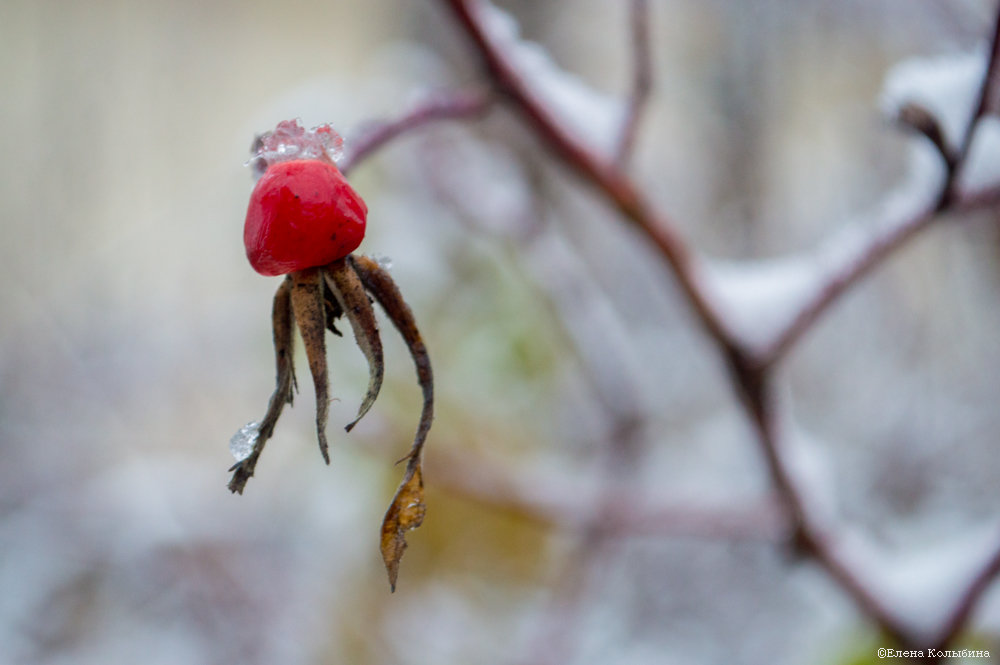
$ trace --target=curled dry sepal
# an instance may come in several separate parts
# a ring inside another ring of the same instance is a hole
[[[433,418],[433,382],[429,357],[411,311],[387,270],[371,258],[351,254],[363,239],[368,209],[334,164],[342,142],[328,125],[307,131],[295,121],[287,121],[257,140],[251,164],[261,177],[252,193],[243,236],[251,265],[263,275],[286,275],[273,299],[272,319],[276,366],[276,386],[263,419],[242,429],[233,440],[242,446],[228,489],[241,494],[286,404],[291,404],[297,387],[293,363],[294,330],[297,325],[305,347],[316,396],[316,431],[322,457],[329,464],[326,430],[329,399],[325,339],[327,329],[340,336],[335,324],[343,316],[350,323],[357,343],[369,362],[369,385],[356,418],[345,427],[349,432],[372,406],[380,390],[384,372],[382,344],[371,301],[376,300],[406,342],[416,367],[418,381],[423,393],[423,408],[411,451],[403,458],[407,463],[404,477],[385,515],[381,530],[381,553],[394,591],[399,563],[406,547],[405,532],[421,525],[425,510],[420,456]]]

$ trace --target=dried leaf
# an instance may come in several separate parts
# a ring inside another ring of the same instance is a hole
[[[407,457],[411,459],[419,459],[425,439],[430,429],[433,418],[433,376],[429,357],[411,310],[388,272],[375,261],[367,257],[359,255],[351,255],[350,260],[366,289],[374,296],[404,339],[415,363],[418,381],[423,393],[423,407],[419,424],[411,450]]]
[[[422,474],[419,458],[411,458],[405,475],[385,515],[381,530],[381,553],[388,574],[391,590],[395,590],[400,560],[407,546],[405,539],[406,531],[419,527],[424,519],[426,509],[424,504]]]
[[[328,389],[328,375],[325,345],[326,316],[323,299],[322,278],[320,270],[315,268],[292,273],[293,285],[291,295],[292,308],[306,349],[309,366],[313,379],[316,397],[316,427],[320,450],[326,463],[330,463],[325,429],[328,417],[329,404]]]
[[[358,345],[366,357],[369,367],[369,383],[366,395],[359,409],[357,417],[344,428],[349,432],[368,411],[374,403],[379,393],[384,373],[383,351],[378,329],[373,310],[363,285],[355,271],[352,264],[343,259],[332,263],[324,269],[327,285],[351,324]]]
[[[232,492],[242,494],[245,485],[254,472],[256,463],[267,441],[271,436],[285,404],[292,404],[294,389],[296,385],[293,360],[295,324],[291,300],[292,282],[291,278],[285,278],[279,287],[274,298],[272,312],[273,341],[276,361],[276,387],[270,399],[266,414],[260,424],[257,439],[250,455],[230,468],[234,473],[228,487]]]

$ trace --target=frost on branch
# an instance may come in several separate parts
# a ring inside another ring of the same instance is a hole
[[[553,62],[547,52],[538,44],[522,39],[516,19],[486,0],[475,3],[475,9],[492,44],[507,56],[523,81],[540,105],[553,113],[556,120],[564,130],[575,136],[579,142],[604,155],[614,154],[624,116],[624,106],[619,100],[593,90],[578,77],[563,70]]]
[[[941,636],[935,634],[953,613],[960,602],[968,584],[995,554],[1000,544],[1000,524],[990,523],[961,528],[953,524],[942,524],[931,542],[922,547],[890,552],[872,542],[858,531],[846,531],[834,547],[839,559],[849,565],[860,582],[874,591],[891,613],[919,639],[931,641]]]
[[[985,48],[971,53],[909,59],[895,65],[888,73],[883,88],[881,104],[884,112],[890,117],[896,117],[906,104],[915,104],[927,110],[935,118],[942,129],[949,146],[953,149],[959,145],[977,102],[977,96],[987,64]]]
[[[874,256],[909,232],[927,210],[932,208],[944,181],[945,169],[935,151],[925,141],[910,145],[909,170],[903,181],[871,209],[855,216],[813,249],[771,259],[739,261],[706,261],[702,266],[703,283],[727,329],[752,352],[763,352],[770,349],[795,324],[798,317],[823,298],[826,291],[838,288]]]
[[[717,311],[729,331],[749,348],[757,350],[765,349],[781,332],[793,323],[798,312],[804,308],[820,288],[822,278],[817,266],[807,252],[802,254],[765,260],[731,261],[710,261],[703,266],[703,284],[715,303]]]
[[[972,144],[963,169],[959,178],[960,185],[967,190],[985,189],[1000,184],[1000,119],[993,117],[984,117],[977,123],[975,139]]]
[[[941,130],[946,148],[952,158],[964,141],[964,137],[975,112],[981,88],[988,64],[988,52],[985,47],[969,53],[908,59],[894,66],[887,75],[882,91],[882,109],[890,117],[898,117],[913,109],[925,111]],[[983,188],[1000,184],[1000,120],[987,116],[978,121],[968,155],[959,177],[959,185],[966,190]]]

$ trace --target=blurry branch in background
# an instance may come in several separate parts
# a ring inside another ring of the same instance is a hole
[[[632,87],[625,111],[625,116],[618,141],[616,160],[618,168],[625,167],[631,155],[638,129],[652,90],[652,59],[649,30],[649,7],[648,0],[630,0],[630,33],[632,48],[632,64],[633,68]]]
[[[587,531],[594,528],[594,490],[589,483],[576,479],[554,477],[550,474],[533,476],[522,469],[505,468],[502,462],[488,463],[478,454],[457,453],[454,446],[442,446],[429,456],[435,461],[434,487],[443,491],[501,512],[512,513],[533,522],[560,529]],[[735,506],[719,506],[675,499],[668,496],[651,496],[629,489],[625,482],[605,491],[601,497],[604,510],[599,532],[606,538],[635,537],[683,537],[712,540],[781,542],[787,532],[787,522],[783,508],[777,501],[768,499]]]
[[[934,145],[946,164],[945,176],[934,196],[915,209],[889,205],[865,238],[843,249],[833,238],[820,247],[819,256],[829,259],[814,290],[798,302],[785,323],[772,329],[763,340],[752,339],[750,333],[736,325],[710,286],[712,263],[698,256],[668,214],[654,208],[624,170],[650,93],[651,77],[647,1],[634,0],[629,7],[634,70],[632,86],[612,157],[578,137],[538,92],[528,73],[520,70],[511,38],[488,1],[443,0],[479,54],[495,91],[535,134],[543,146],[618,210],[623,220],[649,240],[676,279],[682,294],[729,368],[734,390],[756,435],[781,509],[776,518],[770,503],[735,511],[652,504],[621,490],[622,475],[613,473],[600,498],[581,501],[580,490],[541,483],[517,483],[486,465],[451,458],[444,466],[443,487],[478,501],[581,531],[580,556],[589,557],[594,541],[614,532],[681,532],[736,539],[753,533],[769,539],[779,530],[787,543],[821,567],[877,626],[905,648],[943,647],[953,642],[987,588],[1000,572],[1000,551],[996,551],[968,581],[954,608],[932,635],[893,611],[869,584],[846,553],[844,534],[810,511],[809,488],[795,478],[786,455],[795,442],[788,441],[787,420],[775,397],[774,366],[841,296],[915,236],[946,216],[990,209],[1000,205],[1000,186],[961,192],[957,183],[980,121],[992,112],[1000,63],[1000,13],[993,33],[989,59],[971,119],[954,151],[950,150],[936,118],[924,109],[912,106],[898,118],[918,131]],[[340,166],[345,172],[392,139],[438,119],[478,117],[490,106],[492,95],[481,92],[445,93],[413,108],[398,119],[374,125],[355,139]],[[608,414],[625,442],[641,430],[642,415],[610,409]],[[601,373],[588,373],[598,395],[603,392]],[[589,348],[579,354],[586,372]],[[634,453],[623,453],[627,471]]]
[[[996,110],[994,106],[1000,68],[1000,11],[995,18],[988,63],[980,87],[976,104],[956,152],[953,156],[943,151],[942,156],[948,166],[948,171],[946,184],[942,191],[939,207],[945,209],[954,197],[957,178],[961,169],[967,160],[979,122],[989,113]]]
[[[938,151],[946,168],[945,180],[936,199],[913,215],[889,222],[888,231],[873,237],[871,242],[843,263],[811,301],[804,305],[790,325],[780,333],[761,355],[760,364],[771,364],[781,358],[797,340],[840,296],[892,253],[947,213],[964,213],[995,206],[1000,200],[1000,191],[994,188],[978,192],[957,192],[957,178],[967,160],[978,123],[991,111],[991,104],[996,92],[1000,54],[1000,21],[996,21],[990,47],[990,59],[978,93],[976,105],[957,148],[950,147],[938,120],[928,110],[910,103],[900,110],[898,121],[923,135]]]
[[[839,537],[809,513],[805,487],[797,485],[782,454],[785,449],[774,397],[772,367],[832,303],[884,259],[945,213],[996,206],[1000,201],[995,192],[959,193],[954,190],[955,175],[965,162],[975,125],[986,113],[1000,44],[994,31],[990,62],[982,84],[979,106],[937,198],[917,214],[885,223],[889,231],[874,235],[827,273],[827,280],[812,299],[807,299],[788,326],[779,330],[762,355],[751,352],[753,345],[736,329],[729,327],[711,299],[695,255],[668,216],[653,208],[616,162],[611,162],[572,133],[561,121],[556,110],[546,106],[528,78],[530,74],[519,71],[509,39],[497,27],[496,11],[489,3],[464,0],[443,0],[477,49],[493,83],[546,147],[615,206],[621,215],[649,239],[677,279],[682,292],[725,359],[747,415],[756,432],[773,483],[791,521],[791,535],[797,549],[820,565],[876,624],[901,645],[923,647],[931,636],[922,634],[903,618],[896,616],[840,554]],[[942,646],[951,642],[962,627],[968,613],[999,568],[996,557],[971,581],[968,593],[935,640]],[[640,93],[634,106],[641,107]]]
[[[975,609],[981,597],[1000,573],[1000,548],[994,554],[981,569],[969,582],[967,587],[948,620],[942,627],[934,643],[940,649],[960,632],[971,614]]]
[[[747,540],[779,541],[787,528],[781,507],[775,500],[737,507],[699,505],[675,498],[647,496],[627,489],[648,444],[649,415],[634,370],[639,361],[634,356],[628,330],[582,257],[544,211],[540,180],[532,177],[530,196],[505,224],[478,224],[473,212],[457,216],[471,233],[490,234],[493,241],[506,246],[508,257],[530,280],[540,299],[548,304],[574,356],[592,398],[589,416],[599,423],[595,436],[603,454],[597,487],[591,479],[570,481],[549,474],[535,479],[525,469],[498,468],[496,463],[450,455],[435,480],[447,492],[557,528],[571,540],[569,554],[553,585],[544,619],[538,627],[528,663],[567,663],[577,645],[574,636],[579,629],[580,611],[594,594],[594,573],[615,556],[621,537],[652,536],[688,537],[730,541]],[[458,165],[434,163],[427,173],[436,195],[454,211],[468,211],[469,192],[442,175]]]
[[[346,142],[345,153],[337,165],[345,175],[357,164],[395,138],[431,123],[442,120],[472,118],[483,115],[488,109],[492,100],[490,95],[476,91],[441,91],[433,94],[428,98],[415,105],[396,119],[374,122],[360,129]]]

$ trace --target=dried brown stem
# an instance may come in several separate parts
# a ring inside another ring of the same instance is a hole
[[[362,255],[354,255],[349,259],[366,289],[373,295],[402,336],[410,352],[415,365],[418,380],[423,396],[423,406],[417,432],[410,452],[406,457],[410,459],[419,459],[423,446],[432,423],[434,407],[433,376],[429,356],[412,313],[390,275],[375,261]]]
[[[292,274],[293,285],[291,292],[292,309],[306,350],[308,363],[313,380],[316,400],[316,429],[320,450],[325,462],[330,463],[326,433],[329,408],[328,386],[328,372],[325,348],[326,314],[324,306],[322,274],[319,268],[310,268]]]
[[[384,363],[382,345],[374,313],[362,282],[351,264],[345,259],[340,259],[326,266],[323,273],[327,286],[337,303],[339,309],[351,324],[357,344],[364,354],[369,366],[369,384],[356,418],[345,427],[349,433],[353,428],[370,409],[379,394],[384,374]]]
[[[276,388],[270,399],[267,411],[258,429],[258,435],[249,456],[233,465],[230,469],[234,474],[228,486],[231,492],[242,494],[247,482],[254,474],[256,464],[265,445],[272,435],[276,424],[286,403],[291,406],[296,385],[293,360],[294,352],[294,320],[291,301],[292,279],[288,277],[282,281],[274,298],[272,310],[273,339],[276,361]]]

